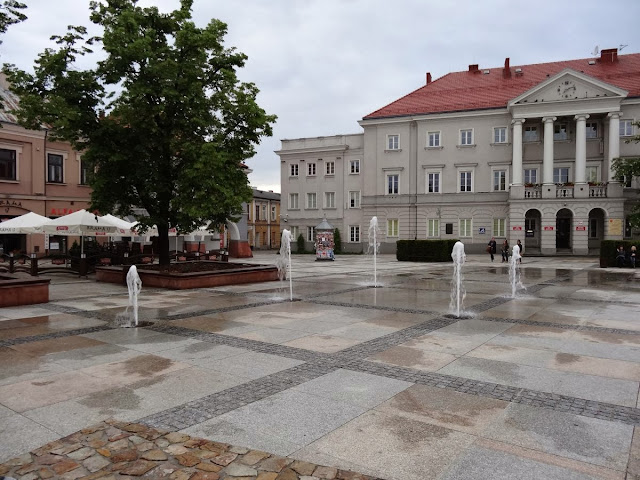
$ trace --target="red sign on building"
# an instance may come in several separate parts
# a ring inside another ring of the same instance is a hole
[[[554,227],[552,226],[544,226],[544,230],[547,231],[553,231],[554,229]]]
[[[516,231],[522,231],[522,226],[513,226],[513,230]]]
[[[586,226],[576,226],[576,231],[584,231],[586,230]]]

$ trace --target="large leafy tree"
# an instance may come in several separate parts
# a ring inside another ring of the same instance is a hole
[[[156,7],[140,8],[135,0],[106,0],[90,2],[91,21],[103,28],[102,38],[89,37],[85,27],[70,27],[66,35],[51,37],[59,46],[46,50],[37,57],[33,75],[10,66],[4,66],[13,89],[21,99],[18,117],[22,125],[30,129],[48,125],[50,137],[68,141],[79,151],[91,174],[89,180],[92,187],[92,209],[124,215],[132,214],[135,207],[144,208],[149,215],[137,217],[146,228],[156,224],[159,233],[160,263],[169,263],[168,229],[173,228],[185,233],[205,224],[219,225],[241,213],[241,202],[250,200],[251,193],[241,161],[252,156],[261,137],[271,135],[275,116],[268,115],[255,103],[258,90],[254,84],[239,82],[236,71],[245,64],[246,56],[222,44],[227,25],[214,19],[204,28],[198,28],[191,19],[192,0],[181,0],[179,9],[167,14],[160,13]],[[93,69],[77,69],[77,60],[92,51],[93,45],[102,46],[104,57]]]
[[[0,34],[3,34],[7,32],[9,26],[23,21],[27,19],[27,17],[21,10],[27,9],[25,4],[16,0],[5,0],[0,3]],[[0,43],[2,43],[1,39]]]
[[[621,178],[627,178],[640,177],[640,157],[626,157],[624,158],[620,158],[614,159],[613,167],[617,177]],[[640,203],[636,203],[629,218],[631,225],[635,228],[640,228]],[[626,143],[640,143],[640,134],[632,137],[626,140]],[[640,122],[636,122],[635,125],[640,127]]]

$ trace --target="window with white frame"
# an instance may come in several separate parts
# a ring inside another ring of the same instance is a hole
[[[472,171],[460,171],[459,174],[460,181],[459,184],[459,192],[472,192]]]
[[[295,177],[297,177],[299,173],[299,167],[297,163],[293,164],[290,164],[290,176]]]
[[[387,149],[390,150],[398,150],[400,149],[399,142],[399,135],[395,134],[391,135],[387,135]]]
[[[553,169],[553,182],[556,183],[565,183],[569,182],[569,168],[567,167],[557,167]]]
[[[586,122],[586,138],[589,139],[593,139],[598,138],[598,123],[596,122]]]
[[[440,220],[438,219],[428,219],[427,226],[427,236],[430,237],[439,237],[440,235]]]
[[[0,148],[0,180],[8,180],[13,181],[17,180],[17,154],[16,150],[10,149]]]
[[[523,141],[526,142],[534,142],[539,141],[538,127],[536,126],[525,126],[524,129]]]
[[[441,193],[440,182],[440,172],[427,172],[427,193]]]
[[[468,146],[473,145],[473,129],[462,129],[464,130],[460,130],[460,145],[464,146]]]
[[[493,132],[493,141],[496,145],[497,144],[507,143],[507,127],[494,127]]]
[[[397,219],[388,219],[387,222],[387,236],[390,237],[398,237],[399,233],[399,220]]]
[[[316,163],[312,162],[307,164],[307,176],[315,176],[316,174]]]
[[[306,208],[309,209],[316,209],[317,207],[317,195],[314,191],[314,193],[307,193],[307,203]]]
[[[524,183],[527,184],[534,184],[538,183],[537,180],[537,169],[524,169]]]
[[[360,172],[360,160],[358,159],[354,159],[356,160],[350,160],[350,174],[359,174]]]
[[[82,185],[88,185],[88,167],[85,161],[84,162],[80,156],[79,161],[79,184]]]
[[[335,162],[331,161],[327,161],[329,162],[326,162],[326,169],[325,171],[326,175],[334,175],[335,173]]]
[[[472,235],[472,219],[459,219],[459,236],[462,237],[471,237]]]
[[[633,134],[633,121],[631,120],[626,119],[624,120],[620,120],[619,125],[619,129],[620,135],[621,137],[625,137],[632,136]]]
[[[308,226],[307,229],[307,241],[312,242],[316,241],[315,240],[315,227],[311,226]]]
[[[290,229],[291,235],[291,239],[292,237],[293,241],[296,241],[299,235],[299,227],[297,226],[291,226]]]
[[[349,191],[349,208],[360,208],[360,191]]]
[[[360,226],[355,226],[351,225],[353,226],[349,226],[350,236],[350,242],[355,243],[361,242],[360,241]]]
[[[589,229],[588,234],[589,238],[598,238],[598,219],[596,218],[590,218],[589,221]]]
[[[48,182],[53,183],[63,183],[64,181],[63,169],[64,157],[60,154],[56,154],[51,153],[47,154],[48,174]]]
[[[506,191],[506,170],[493,170],[493,191]]]
[[[267,218],[267,205],[263,204],[261,207],[262,212],[261,215],[260,220],[266,220]]]
[[[289,209],[291,210],[295,210],[299,209],[299,194],[297,193],[290,193],[289,196]]]
[[[598,167],[596,166],[587,166],[585,171],[586,181],[592,183],[597,182],[599,181],[598,176]]]
[[[564,141],[568,140],[568,127],[566,123],[557,123],[555,124],[554,125],[554,141]]]
[[[387,178],[387,194],[392,195],[398,194],[399,192],[399,174],[388,174],[386,178]]]
[[[506,219],[504,218],[494,218],[493,221],[493,236],[496,237],[505,237],[506,235]]]
[[[325,203],[324,207],[327,208],[331,208],[329,209],[335,208],[335,192],[325,192]]]
[[[274,221],[276,220],[277,216],[277,211],[276,206],[271,206],[271,220]]]
[[[433,132],[428,132],[427,137],[428,137],[427,146],[431,148],[436,148],[441,146],[440,137],[441,132],[439,131],[431,131]]]

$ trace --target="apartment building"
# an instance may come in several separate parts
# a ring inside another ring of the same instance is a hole
[[[247,224],[249,245],[254,249],[280,249],[280,194],[269,191],[264,191],[253,188],[253,197],[252,201],[248,206],[248,219]]]
[[[311,243],[314,229],[326,213],[327,219],[341,230],[344,248],[362,252],[370,219],[375,215],[382,230],[382,251],[394,252],[397,239],[460,238],[469,252],[482,252],[491,236],[514,243],[520,238],[526,252],[548,254],[596,254],[603,239],[637,238],[640,232],[632,231],[626,218],[638,196],[638,180],[617,181],[611,168],[614,157],[640,156],[640,144],[625,142],[637,133],[634,122],[640,119],[640,54],[619,55],[616,49],[602,50],[600,57],[531,65],[511,66],[508,57],[503,66],[494,69],[471,65],[464,71],[450,73],[434,81],[428,72],[423,86],[359,120],[363,133],[283,141],[280,151],[283,217],[294,232],[302,232]]]

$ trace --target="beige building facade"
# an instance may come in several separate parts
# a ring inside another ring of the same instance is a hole
[[[393,252],[398,239],[459,238],[470,252],[481,253],[492,236],[512,244],[521,239],[525,252],[547,254],[597,254],[601,240],[639,237],[629,226],[626,218],[638,196],[638,184],[626,179],[620,182],[614,177],[611,159],[640,155],[640,145],[625,142],[638,132],[633,122],[640,120],[640,54],[619,56],[615,50],[605,50],[600,58],[514,67],[506,60],[503,68],[483,69],[471,64],[468,71],[451,73],[433,82],[429,73],[425,86],[360,120],[363,134],[282,141],[281,160],[283,215],[291,229],[303,233],[310,242],[313,227],[324,217],[341,230],[344,248],[359,251],[366,249],[367,231],[371,217],[377,217],[383,240],[382,251]],[[328,175],[327,162],[333,162],[336,174]],[[356,159],[359,164],[357,175],[349,168]]]

